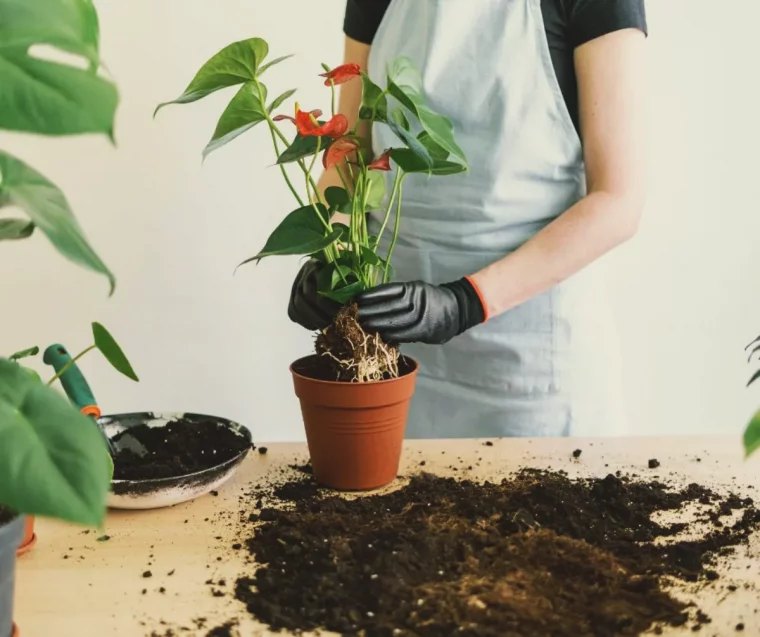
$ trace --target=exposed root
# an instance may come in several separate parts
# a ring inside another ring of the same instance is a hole
[[[378,334],[370,334],[364,331],[358,322],[358,308],[352,304],[341,309],[332,323],[316,339],[316,351],[319,356],[328,359],[337,381],[348,382],[370,382],[390,379],[399,377],[399,351],[397,347],[385,343]]]

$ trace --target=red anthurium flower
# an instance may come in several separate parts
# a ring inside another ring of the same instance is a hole
[[[379,157],[373,162],[367,166],[368,170],[372,170],[391,171],[390,158],[391,149],[387,150]]]
[[[297,125],[297,118],[299,113],[306,115],[311,115],[316,119],[322,115],[322,111],[318,109],[314,109],[308,113],[302,113],[299,109],[297,104],[296,107],[296,118],[288,115],[280,114],[273,117],[273,121],[279,121],[288,120]]]
[[[356,152],[360,147],[359,141],[351,137],[341,137],[334,142],[323,154],[323,164],[326,169],[331,168],[339,164],[350,155]]]
[[[338,85],[349,81],[361,75],[361,69],[359,65],[354,63],[347,63],[339,66],[326,73],[320,74],[321,77],[327,78],[325,81],[325,86],[330,86],[331,84]]]
[[[328,136],[334,139],[341,137],[348,131],[348,120],[344,115],[338,114],[333,117],[323,125],[319,125],[315,120],[316,119],[309,114],[308,118],[296,116],[296,123],[299,133],[303,136]]]

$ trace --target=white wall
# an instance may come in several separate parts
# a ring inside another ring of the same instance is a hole
[[[118,336],[142,378],[140,385],[124,380],[93,355],[83,367],[105,412],[157,409],[197,410],[237,419],[252,428],[256,440],[300,440],[303,434],[287,368],[292,360],[310,350],[310,336],[288,322],[285,310],[297,259],[269,260],[233,273],[236,263],[256,252],[291,201],[275,168],[265,129],[259,129],[211,156],[202,168],[201,152],[229,95],[216,95],[194,105],[168,108],[152,121],[153,106],[179,94],[200,63],[232,40],[259,35],[269,40],[274,55],[298,54],[270,74],[271,91],[297,87],[304,106],[328,106],[317,74],[320,62],[339,63],[342,50],[342,0],[315,4],[306,0],[274,3],[246,0],[100,0],[103,55],[123,94],[117,122],[118,149],[97,138],[53,140],[1,134],[0,145],[27,160],[64,188],[91,240],[119,278],[116,296],[107,300],[105,281],[62,260],[41,237],[1,248],[3,351],[61,341],[72,350],[88,344],[90,320],[100,320]],[[751,43],[760,8],[735,0],[732,11],[716,12],[710,0],[650,0],[651,110],[651,197],[639,237],[608,259],[617,281],[614,293],[626,366],[626,397],[636,433],[739,432],[760,395],[743,388],[749,374],[741,348],[760,331],[760,295],[755,294],[753,250],[760,237],[760,216],[756,208],[760,130],[755,114],[754,67],[760,45]]]

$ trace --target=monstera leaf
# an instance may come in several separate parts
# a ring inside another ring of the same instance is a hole
[[[69,206],[67,199],[61,190],[41,174],[20,160],[0,150],[0,201],[6,205],[18,207],[26,213],[38,230],[43,232],[63,256],[76,263],[106,276],[110,283],[111,293],[115,286],[115,277],[88,243]]]
[[[6,359],[0,359],[0,449],[3,453],[0,469],[0,503],[21,513],[53,517],[85,525],[100,525],[104,517],[111,476],[111,461],[106,443],[96,424],[89,418],[80,414],[62,395],[42,383],[17,364]]]
[[[100,63],[98,48],[99,32],[97,14],[91,0],[0,0],[0,117],[0,129],[59,136],[87,133],[104,133],[113,138],[114,115],[118,102],[118,93],[114,84],[97,74]],[[55,56],[40,56],[31,47],[46,45],[83,58],[86,68],[54,61]]]

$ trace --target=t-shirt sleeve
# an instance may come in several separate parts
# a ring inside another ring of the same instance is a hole
[[[345,35],[353,39],[366,44],[371,44],[391,0],[347,0],[343,29]]]
[[[596,38],[618,30],[633,28],[641,30],[644,34],[648,34],[645,4],[645,0],[569,0],[570,7],[568,19],[570,40],[573,47],[577,47]]]

